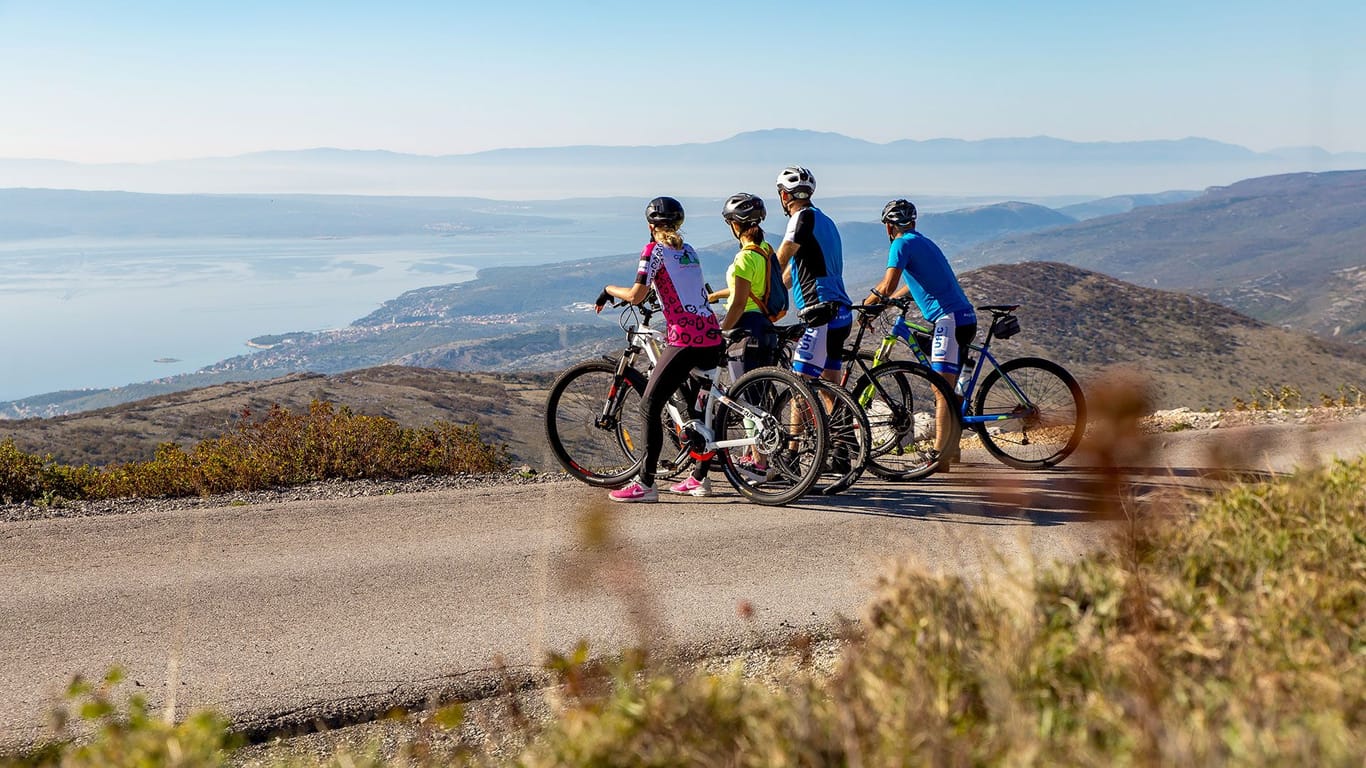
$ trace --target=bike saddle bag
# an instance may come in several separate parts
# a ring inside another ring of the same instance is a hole
[[[999,317],[993,321],[992,330],[993,335],[999,339],[1008,339],[1017,334],[1021,330],[1017,316],[1012,315]]]

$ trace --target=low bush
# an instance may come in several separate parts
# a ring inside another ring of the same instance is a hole
[[[115,688],[123,679],[122,671],[114,668],[97,685],[79,677],[73,680],[67,691],[67,706],[54,712],[57,739],[23,757],[0,762],[13,768],[103,768],[109,766],[125,766],[143,768],[216,768],[224,764],[226,755],[242,741],[230,733],[227,720],[210,711],[200,711],[179,722],[170,722],[151,713],[145,699],[138,695],[120,697],[115,695]]]
[[[314,400],[306,413],[296,413],[274,406],[259,419],[246,411],[227,435],[202,441],[188,450],[172,442],[160,445],[153,460],[115,464],[100,468],[64,465],[20,451],[11,440],[0,442],[0,499],[10,503],[46,499],[98,499],[124,497],[170,497],[256,490],[328,479],[399,479],[417,475],[482,474],[507,470],[511,463],[505,447],[484,443],[476,426],[439,422],[423,428],[406,428],[389,418],[360,415],[328,402]]]

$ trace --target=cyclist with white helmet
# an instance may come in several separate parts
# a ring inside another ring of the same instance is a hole
[[[726,272],[726,288],[710,294],[709,300],[727,299],[727,310],[720,322],[722,332],[737,328],[747,331],[745,339],[736,344],[743,345],[742,358],[730,363],[733,381],[752,368],[773,364],[777,357],[778,337],[773,323],[779,307],[786,307],[786,290],[779,280],[770,280],[770,273],[782,274],[775,252],[766,240],[761,224],[767,216],[762,198],[748,193],[736,193],[725,202],[721,213],[741,247]],[[700,461],[690,476],[669,489],[674,493],[701,496],[710,496],[709,461]],[[766,473],[766,465],[756,454],[739,459],[741,469],[753,475]],[[775,281],[783,290],[783,296],[773,295]]]
[[[651,240],[642,250],[634,283],[630,286],[606,285],[596,301],[597,312],[612,298],[637,304],[644,300],[653,287],[665,317],[667,333],[658,363],[653,369],[642,396],[641,411],[645,420],[645,460],[637,478],[625,487],[609,492],[609,499],[618,502],[653,502],[659,500],[654,481],[664,438],[662,414],[669,399],[686,381],[692,368],[710,368],[716,365],[722,337],[717,319],[709,305],[700,261],[694,248],[685,242],[678,231],[684,220],[684,208],[675,198],[658,196],[647,205],[646,216]]]
[[[793,370],[813,378],[822,377],[834,381],[839,380],[843,346],[848,337],[852,323],[851,302],[844,285],[841,238],[833,221],[811,203],[816,180],[810,170],[800,166],[790,166],[779,172],[776,182],[780,203],[790,219],[777,255],[787,274],[799,316],[810,325],[794,355]]]
[[[945,378],[951,388],[955,385],[977,330],[977,320],[973,306],[968,299],[941,249],[932,240],[915,230],[918,213],[913,203],[903,198],[887,202],[881,216],[890,242],[887,269],[882,281],[872,290],[865,303],[879,303],[890,295],[904,296],[909,293],[927,321],[935,324],[930,357],[932,368]],[[955,418],[950,405],[940,396],[936,412],[940,435],[948,434],[950,421]],[[956,456],[956,447],[939,445],[938,449]],[[941,462],[941,469],[947,469],[949,462]],[[904,276],[905,285],[897,289]]]

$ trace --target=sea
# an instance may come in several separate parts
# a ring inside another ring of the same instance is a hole
[[[190,372],[223,359],[251,352],[245,342],[259,335],[342,328],[410,289],[469,281],[481,267],[531,265],[633,252],[640,245],[614,228],[579,232],[569,239],[562,233],[485,233],[298,239],[211,238],[123,239],[71,237],[0,242],[0,403],[55,391],[119,386]]]

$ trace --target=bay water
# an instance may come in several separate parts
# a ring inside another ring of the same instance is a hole
[[[0,242],[0,402],[61,390],[114,387],[192,371],[223,359],[252,351],[244,343],[258,335],[342,328],[407,290],[470,280],[481,267],[531,265],[631,252],[633,244],[614,228],[602,232],[580,231],[569,241],[560,233],[421,235],[304,239],[209,238],[197,239],[120,239],[76,237]]]

